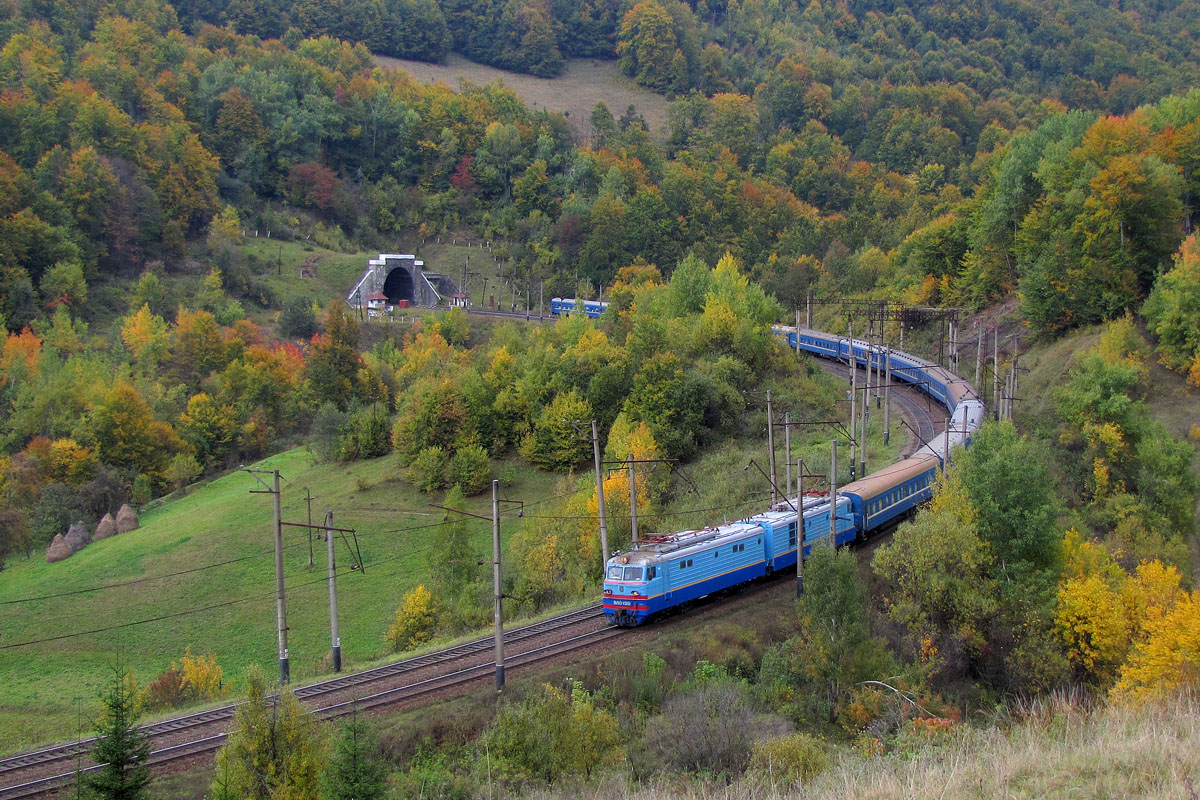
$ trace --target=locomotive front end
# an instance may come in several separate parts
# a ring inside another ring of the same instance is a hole
[[[657,571],[654,567],[646,564],[639,553],[613,555],[607,564],[603,589],[603,611],[611,623],[623,627],[631,627],[641,624],[652,612],[652,593]]]

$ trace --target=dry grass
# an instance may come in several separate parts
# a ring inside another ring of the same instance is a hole
[[[748,777],[733,784],[700,784],[676,780],[630,790],[618,783],[571,792],[572,797],[600,800],[779,800],[799,797],[808,800],[840,800],[850,798],[877,800],[939,800],[946,798],[1133,798],[1195,800],[1200,783],[1200,706],[1195,697],[1182,697],[1164,706],[1130,709],[1106,708],[1092,713],[1064,700],[1042,704],[1012,724],[962,729],[939,740],[909,739],[889,754],[866,758],[847,748],[841,751],[828,771],[803,786],[781,789]],[[558,793],[539,797],[566,797]]]
[[[456,89],[462,80],[479,85],[499,81],[516,92],[533,109],[543,108],[565,113],[578,137],[586,138],[590,115],[597,102],[603,101],[618,119],[629,105],[634,105],[646,120],[652,133],[660,135],[666,126],[668,102],[665,97],[636,86],[620,72],[616,62],[591,59],[570,59],[563,74],[551,80],[507,71],[469,61],[452,53],[442,65],[375,55],[376,64],[384,68],[404,69],[423,83],[441,82]]]

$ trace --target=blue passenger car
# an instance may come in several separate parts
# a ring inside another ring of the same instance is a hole
[[[550,303],[550,312],[555,315],[570,315],[580,311],[590,318],[599,318],[604,314],[608,306],[607,301],[580,300],[573,298],[567,298],[553,297]]]

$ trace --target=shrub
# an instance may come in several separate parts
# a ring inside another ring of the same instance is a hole
[[[410,650],[432,639],[435,631],[437,603],[431,592],[423,585],[420,585],[405,595],[385,636],[386,641],[394,651]]]
[[[159,676],[148,686],[146,703],[150,709],[176,708],[184,704],[188,698],[186,690],[184,686],[182,673],[173,666]]]
[[[616,720],[606,710],[596,707],[593,697],[576,681],[570,696],[549,685],[523,702],[503,706],[485,738],[503,771],[511,777],[535,777],[549,783],[564,775],[579,775],[590,778],[595,769],[615,756],[620,739]]]
[[[146,690],[146,703],[151,708],[175,708],[199,701],[224,697],[229,692],[223,681],[223,670],[213,655],[193,656],[189,646],[179,663],[173,662],[168,670],[160,674]]]
[[[447,483],[446,477],[449,464],[449,460],[445,450],[437,446],[433,446],[422,449],[406,472],[406,480],[419,490],[426,493],[432,492],[445,487]]]
[[[175,491],[180,491],[197,479],[202,474],[203,469],[195,457],[187,453],[177,453],[168,464],[164,477],[172,486]]]
[[[372,408],[359,410],[350,415],[343,426],[338,445],[338,456],[340,461],[374,458],[387,454],[391,450],[391,446],[388,415],[379,411],[373,403]]]
[[[296,298],[285,307],[280,316],[280,330],[283,336],[293,339],[310,339],[318,330],[317,323],[312,301],[307,298]]]
[[[152,487],[150,479],[146,474],[139,474],[133,482],[131,492],[131,502],[140,508],[146,505],[152,498]]]
[[[700,683],[694,690],[676,694],[664,704],[662,713],[650,719],[646,724],[644,747],[658,762],[660,766],[679,771],[737,774],[744,770],[750,758],[752,745],[758,728],[744,684],[733,680],[719,680]]]
[[[799,733],[758,742],[753,746],[750,764],[750,769],[760,773],[776,784],[794,786],[803,783],[825,770],[828,765],[828,757],[819,739],[807,734]]]
[[[470,496],[483,492],[491,483],[491,472],[489,455],[486,449],[479,445],[469,445],[456,452],[450,462],[449,475],[449,483],[459,485],[465,495]]]

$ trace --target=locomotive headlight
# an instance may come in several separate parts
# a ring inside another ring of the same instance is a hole
[[[641,595],[641,593],[635,590],[635,591],[631,592],[634,597],[640,597]]]

